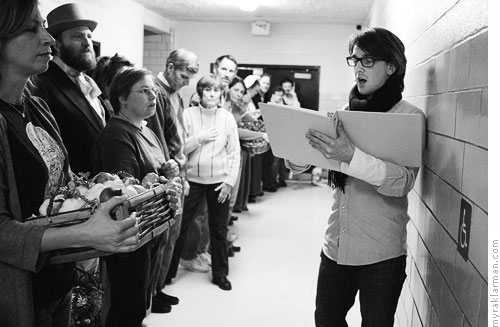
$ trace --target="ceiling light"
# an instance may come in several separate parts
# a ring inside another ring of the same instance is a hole
[[[243,11],[250,12],[252,12],[256,10],[258,6],[258,3],[256,3],[256,0],[252,0],[248,1],[242,1],[239,5],[239,9]]]

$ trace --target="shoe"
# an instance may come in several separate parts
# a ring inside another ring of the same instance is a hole
[[[212,283],[217,285],[220,289],[227,291],[231,290],[232,288],[232,286],[229,280],[225,277],[217,277],[219,278],[214,278],[212,279]]]
[[[270,187],[264,187],[263,190],[269,192],[276,192],[277,190],[277,188],[273,186],[268,186]],[[234,210],[233,211],[234,213]]]
[[[207,252],[205,252],[198,255],[198,257],[199,257],[210,266],[211,266],[211,255]]]
[[[228,223],[228,226],[232,226],[234,223],[231,219]]]
[[[166,294],[162,292],[159,292],[153,297],[153,301],[157,300],[165,303],[171,305],[177,305],[179,302],[179,298]]]
[[[240,252],[241,251],[241,247],[239,246],[237,246],[233,245],[232,248],[234,252]]]
[[[230,219],[232,221],[237,221],[239,218],[236,216],[231,216]]]
[[[234,257],[235,253],[235,252],[232,247],[229,247],[228,250],[228,257]]]
[[[172,278],[170,277],[166,277],[165,280],[165,285],[169,285],[172,284]]]
[[[233,208],[233,212],[236,213],[240,213],[243,211],[240,209]]]
[[[287,183],[284,181],[279,181],[278,186],[279,187],[287,187]]]
[[[256,203],[256,196],[249,196],[248,201],[248,203]]]
[[[209,271],[210,271],[210,266],[209,268],[208,264],[198,257],[194,258],[196,259],[188,260],[181,259],[179,263],[189,271],[194,272],[200,272],[205,273]]]
[[[263,196],[264,194],[264,192],[260,192],[260,193],[256,195],[258,196]]]
[[[248,211],[249,210],[248,207],[243,207],[242,210],[244,211]]]
[[[156,313],[160,314],[167,313],[171,312],[171,305],[168,304],[155,298],[157,297],[155,295],[152,300],[151,311],[152,313]]]
[[[228,232],[227,236],[227,240],[228,242],[232,242],[236,240],[238,238],[237,234],[236,234],[232,232]]]

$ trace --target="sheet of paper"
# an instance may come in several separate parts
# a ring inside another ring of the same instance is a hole
[[[415,114],[378,113],[343,111],[338,111],[339,120],[343,123],[346,132],[356,146],[365,152],[371,154],[380,159],[411,167],[421,166],[422,154],[423,127],[424,121],[421,115]],[[325,113],[282,105],[259,103],[268,133],[272,150],[274,155],[301,164],[311,164],[319,167],[338,170],[340,163],[334,160],[328,160],[318,151],[311,147],[305,136],[309,129],[315,129],[333,137],[334,121]]]

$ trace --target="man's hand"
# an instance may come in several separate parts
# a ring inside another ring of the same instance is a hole
[[[348,163],[350,162],[353,156],[355,147],[354,145],[344,130],[342,122],[340,121],[337,128],[338,134],[337,138],[333,138],[323,133],[313,129],[310,129],[306,135],[306,137],[309,141],[309,144],[314,148],[319,151],[323,154],[325,158],[330,159],[339,160]]]

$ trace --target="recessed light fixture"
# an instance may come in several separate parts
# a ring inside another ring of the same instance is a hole
[[[247,12],[252,12],[256,10],[259,4],[254,0],[247,1],[243,0],[242,2],[241,0],[238,6],[240,10]]]

